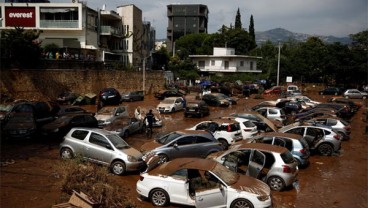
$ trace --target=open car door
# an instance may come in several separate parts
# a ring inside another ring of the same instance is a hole
[[[249,159],[249,163],[248,168],[245,174],[258,179],[263,168],[264,168],[265,162],[266,157],[265,156],[261,151],[257,150],[253,150],[253,151]]]

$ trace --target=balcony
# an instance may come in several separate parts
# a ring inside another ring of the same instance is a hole
[[[101,35],[107,35],[122,36],[122,32],[121,29],[109,26],[101,26]]]
[[[40,20],[40,28],[79,28],[79,21],[77,20]]]

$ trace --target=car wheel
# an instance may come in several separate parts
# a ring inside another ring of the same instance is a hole
[[[125,163],[124,163],[120,161],[116,161],[112,163],[111,168],[112,173],[116,175],[123,175],[125,173],[126,169]]]
[[[219,139],[218,141],[220,142],[222,147],[223,147],[224,150],[227,150],[229,145],[227,141],[224,139]]]
[[[150,199],[153,205],[156,206],[162,207],[167,205],[169,202],[169,197],[167,193],[167,192],[162,189],[154,189],[150,194]]]
[[[277,176],[271,176],[268,180],[268,182],[267,182],[270,188],[275,191],[280,191],[284,189],[285,185],[285,183],[282,178],[281,178]]]
[[[62,148],[61,152],[60,153],[62,159],[69,159],[73,158],[73,153],[71,149],[69,148]]]
[[[169,157],[167,155],[163,154],[160,154],[158,155],[160,159],[159,160],[160,165],[161,164],[169,161]]]
[[[318,147],[318,151],[321,155],[325,156],[329,156],[332,155],[333,151],[333,147],[330,144],[324,143],[320,144]]]
[[[232,202],[230,207],[233,208],[252,208],[254,207],[252,203],[249,201],[245,199],[238,199]]]

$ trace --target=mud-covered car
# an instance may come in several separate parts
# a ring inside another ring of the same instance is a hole
[[[129,117],[128,111],[128,107],[126,106],[120,105],[118,106],[106,106],[100,109],[95,115],[95,116],[98,121],[99,128],[105,126],[109,124],[116,119],[120,117]]]
[[[283,147],[259,143],[245,143],[246,141],[235,145],[228,150],[215,153],[208,156],[207,158],[212,159],[222,164],[235,172],[251,176],[267,183],[273,191],[281,191],[288,187],[292,186],[294,182],[297,182],[297,176],[299,171],[297,162],[294,158],[289,150]]]
[[[174,131],[157,138],[151,142],[147,142],[141,146],[140,151],[144,154],[144,158],[149,157],[153,155],[159,155],[161,163],[177,158],[189,157],[195,157],[204,158],[209,154],[223,150],[221,144],[215,139],[211,133],[205,131],[187,130],[180,130],[178,131]]]
[[[167,97],[158,104],[156,109],[161,113],[171,113],[185,109],[184,108],[184,99],[181,97]]]
[[[60,156],[64,159],[70,159],[80,155],[84,159],[101,165],[108,166],[112,173],[118,175],[122,175],[129,171],[134,171],[143,170],[146,168],[146,164],[142,159],[142,153],[132,147],[117,135],[102,129],[94,128],[73,128],[65,135],[60,147]]]
[[[140,178],[137,182],[136,189],[139,195],[150,200],[154,206],[166,206],[172,203],[189,206],[202,207],[271,207],[272,201],[270,188],[263,182],[245,175],[241,175],[233,172],[217,162],[211,160],[194,158],[180,158],[168,162],[153,169],[140,174]]]
[[[144,91],[130,91],[132,92],[125,93],[121,95],[122,97],[122,101],[131,101],[129,102],[136,101],[143,101],[144,99]]]
[[[130,135],[136,133],[142,133],[144,130],[145,126],[142,121],[133,117],[134,118],[126,117],[121,117],[116,119],[109,124],[104,127],[103,129],[119,135],[119,136],[123,138],[127,138]]]
[[[203,117],[210,114],[210,110],[208,105],[207,104],[207,103],[202,100],[189,100],[188,102],[187,100],[186,106],[184,110],[184,117],[192,116],[193,117]]]
[[[29,138],[33,137],[37,132],[38,134],[38,127],[36,123],[35,119],[32,113],[28,112],[13,112],[9,114],[4,122],[1,127],[3,136],[4,136],[8,138]]]
[[[155,93],[154,92],[154,97],[160,100],[162,100],[168,97],[182,97],[186,95],[186,93],[182,90],[161,90],[159,91]]]

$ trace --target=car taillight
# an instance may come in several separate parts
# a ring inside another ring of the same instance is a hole
[[[231,126],[229,124],[227,127],[227,132],[231,132]]]
[[[144,177],[142,176],[140,176],[139,180],[142,181],[144,180]]]
[[[340,140],[340,136],[336,134],[336,136],[335,134],[333,138],[337,140]]]
[[[300,153],[305,154],[306,153],[305,149],[301,149],[300,152]]]
[[[288,166],[286,165],[282,165],[283,169],[283,172],[286,173],[292,173],[292,169]]]
[[[245,132],[250,132],[252,130],[250,129],[244,129]]]

